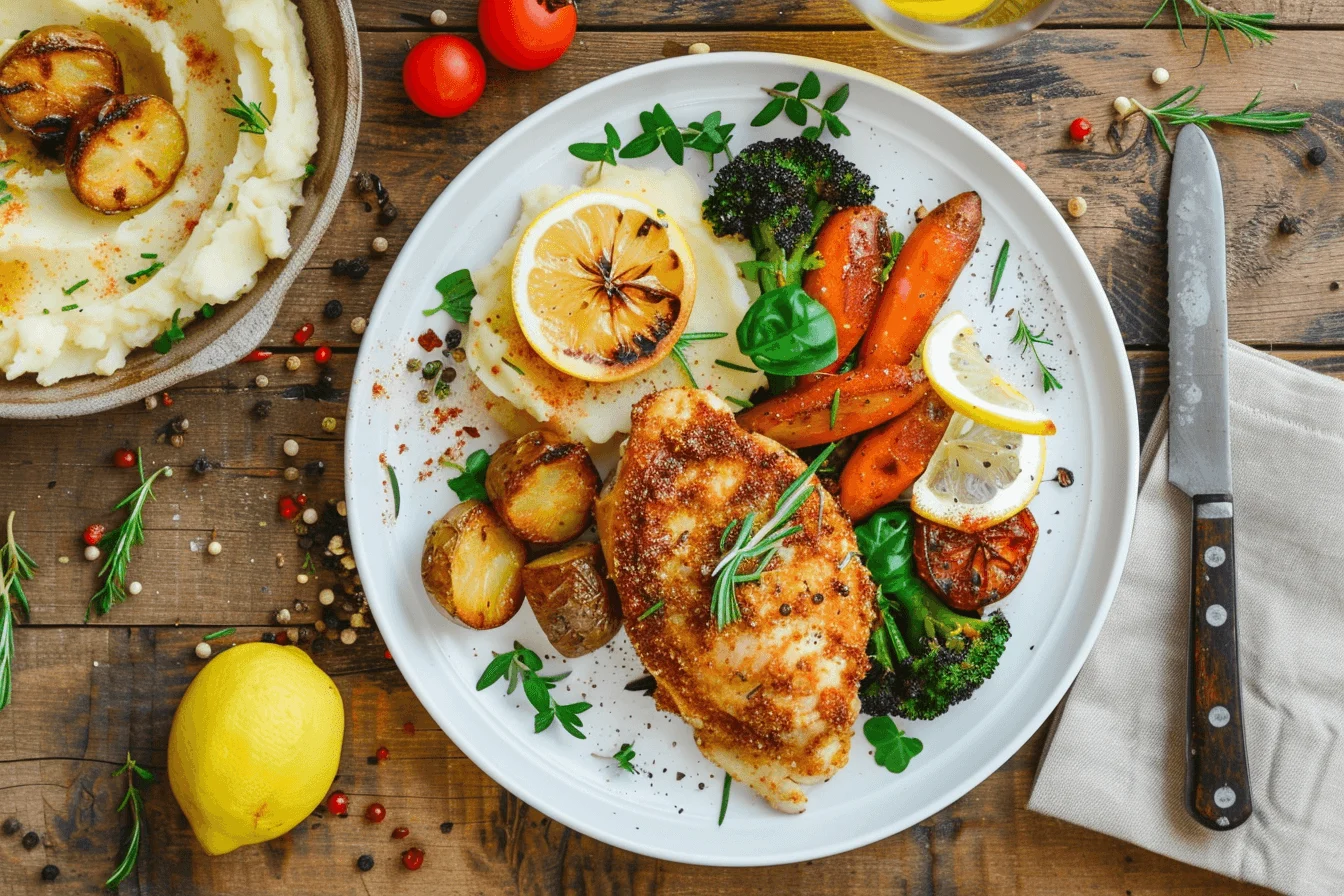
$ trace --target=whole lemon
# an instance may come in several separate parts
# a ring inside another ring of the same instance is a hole
[[[322,799],[337,774],[344,726],[343,702],[332,680],[299,648],[265,643],[250,643],[228,649],[209,662],[190,684],[175,713],[168,744],[168,771],[171,790],[206,853],[216,855],[283,835],[305,818]]]

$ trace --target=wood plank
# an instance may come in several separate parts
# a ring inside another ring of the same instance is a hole
[[[1260,87],[1268,106],[1293,105],[1317,114],[1304,132],[1284,136],[1220,132],[1215,138],[1225,181],[1229,237],[1231,334],[1246,343],[1315,346],[1344,345],[1344,290],[1330,291],[1329,284],[1344,277],[1344,202],[1339,159],[1344,156],[1344,107],[1330,66],[1301,66],[1303,58],[1336,59],[1344,55],[1344,32],[1297,32],[1284,36],[1278,46],[1230,66],[1214,60],[1195,71],[1196,51],[1181,53],[1175,33],[1111,30],[1087,32],[1042,31],[1006,48],[973,59],[935,57],[897,48],[873,33],[723,33],[712,36],[714,49],[780,50],[846,62],[886,76],[941,102],[1022,161],[1053,204],[1062,211],[1071,195],[1085,196],[1090,210],[1072,225],[1112,300],[1125,340],[1133,347],[1165,345],[1165,195],[1170,158],[1134,120],[1115,138],[1106,133],[1113,97],[1121,88],[1152,102],[1186,83],[1206,83],[1209,109],[1239,108]],[[488,92],[471,112],[450,122],[433,122],[407,104],[398,72],[409,33],[364,34],[366,79],[365,114],[357,165],[381,174],[402,212],[395,224],[381,227],[352,194],[286,303],[268,342],[284,346],[300,323],[309,319],[319,326],[318,340],[351,346],[348,317],[367,313],[396,251],[429,204],[457,172],[487,144],[532,111],[596,77],[662,57],[665,37],[687,44],[696,34],[592,33],[546,74],[509,72],[491,63]],[[333,278],[327,269],[335,258],[365,253],[373,235],[387,236],[393,251],[375,260],[373,272],[357,283]],[[1084,150],[1073,146],[1066,135],[1067,123],[1080,114],[1093,120],[1099,136]],[[320,320],[319,309],[332,296],[344,300],[349,315],[334,324]],[[1158,63],[1173,69],[1172,90],[1158,90],[1146,78]],[[1330,158],[1322,168],[1307,166],[1301,156],[1317,142],[1329,146]],[[1277,223],[1285,213],[1303,218],[1303,233],[1281,236]]]
[[[728,892],[894,893],[921,896],[959,892],[1029,893],[1040,896],[1086,892],[1247,896],[1269,892],[1241,885],[1080,828],[1030,813],[1024,807],[1043,741],[1040,732],[1002,769],[961,801],[902,834],[840,857],[766,869],[715,869],[642,859],[552,823],[490,781],[435,727],[392,665],[370,644],[328,649],[314,658],[334,677],[346,707],[347,730],[337,784],[352,798],[351,818],[331,818],[322,809],[280,840],[212,859],[199,851],[165,781],[167,735],[178,699],[202,663],[192,655],[195,633],[167,628],[57,628],[21,628],[14,703],[0,716],[0,818],[15,817],[44,838],[41,847],[25,852],[14,837],[0,840],[0,863],[11,893],[37,892],[40,868],[52,862],[62,869],[59,883],[95,893],[117,860],[123,821],[115,810],[125,784],[108,776],[129,750],[159,777],[145,789],[147,833],[137,871],[121,888],[122,894],[163,894],[404,892],[412,880],[416,892],[452,894],[662,893],[671,896]],[[398,856],[410,844],[426,850],[425,867],[409,880]],[[387,822],[374,827],[359,815],[375,799],[388,809]],[[353,864],[363,852],[375,857],[375,869],[361,876]],[[413,832],[404,842],[389,839],[393,826],[406,824]],[[379,766],[365,761],[381,745],[392,755]],[[251,628],[226,641],[256,639]],[[445,820],[454,824],[446,835],[438,829]]]
[[[772,0],[663,0],[634,4],[617,0],[584,0],[579,5],[579,25],[582,30],[621,29],[654,30],[672,28],[694,29],[709,33],[727,28],[762,28],[772,30],[821,27],[860,28],[867,24],[852,6],[837,0],[800,0],[788,4]],[[1097,27],[1140,27],[1158,7],[1158,0],[1122,0],[1116,3],[1099,4],[1080,0],[1066,0],[1047,22],[1046,27],[1084,26]],[[1319,3],[1297,0],[1241,0],[1226,7],[1242,12],[1273,12],[1281,25],[1319,27],[1344,24],[1344,4],[1337,0]],[[428,14],[432,6],[418,0],[355,0],[356,17],[362,30],[402,30],[418,26],[429,28]],[[444,28],[472,30],[476,26],[475,3],[440,3],[449,18]],[[1158,22],[1174,28],[1174,19],[1168,11]],[[1187,13],[1183,18],[1188,24],[1193,17]]]

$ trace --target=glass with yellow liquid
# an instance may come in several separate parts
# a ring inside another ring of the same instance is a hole
[[[875,28],[901,43],[929,52],[946,53],[965,53],[996,47],[1029,32],[1048,17],[1060,0],[849,0]]]

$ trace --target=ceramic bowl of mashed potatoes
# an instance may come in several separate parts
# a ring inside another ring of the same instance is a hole
[[[329,224],[350,175],[360,115],[361,79],[356,27],[349,0],[25,0],[0,7],[0,418],[49,418],[87,414],[134,401],[236,361],[262,341],[275,319],[282,300]]]

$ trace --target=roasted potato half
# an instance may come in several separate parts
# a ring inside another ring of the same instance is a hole
[[[106,214],[122,213],[147,206],[168,192],[182,167],[188,151],[187,132],[184,122],[172,103],[162,97],[117,95],[84,112],[77,120],[67,136],[65,163],[68,183],[76,198],[87,207]]]
[[[522,570],[523,590],[536,617],[550,642],[561,655],[572,658],[587,654],[606,644],[620,630],[622,622],[621,605],[613,585],[607,576],[600,547],[593,543],[578,543],[531,561]]]
[[[0,60],[0,117],[13,127],[33,138],[45,150],[58,152],[75,120],[88,109],[124,91],[121,63],[115,53],[102,37],[92,31],[64,25],[54,25],[35,29],[16,42]]]
[[[577,537],[589,524],[599,482],[598,473],[585,447],[548,430],[536,430],[504,444],[493,455],[486,473],[485,486],[490,500],[507,526],[524,541],[539,544],[559,544]]]
[[[523,603],[521,572],[527,560],[526,548],[503,524],[489,504],[471,499],[456,506],[429,529],[422,557],[422,579],[427,592],[438,608],[449,618],[469,628],[480,630],[495,628],[511,620]]]

